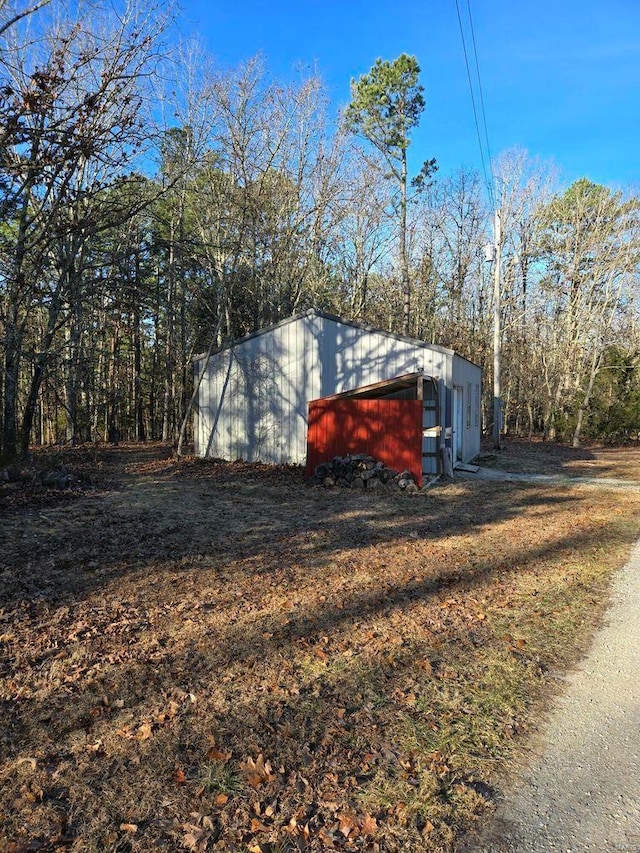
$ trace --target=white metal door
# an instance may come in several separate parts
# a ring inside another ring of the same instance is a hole
[[[453,458],[454,462],[463,460],[463,417],[464,409],[463,388],[459,386],[454,386],[453,391],[453,433],[452,440]]]

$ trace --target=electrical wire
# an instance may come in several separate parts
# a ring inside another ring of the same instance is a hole
[[[474,56],[480,101],[488,160],[492,187],[495,188],[495,175],[493,171],[493,164],[489,139],[483,89],[481,78],[478,58],[476,45],[475,32],[471,10],[470,0],[467,0],[467,8],[471,32]]]
[[[482,116],[491,181],[488,175],[484,149],[480,127],[473,83],[459,2],[455,0],[457,14],[470,92],[477,137],[484,179],[491,204],[495,212],[497,207],[494,188],[495,180],[492,167],[483,92],[480,75],[473,24],[470,5],[470,0],[466,1],[471,29],[472,39]]]

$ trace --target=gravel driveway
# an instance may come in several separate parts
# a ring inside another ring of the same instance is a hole
[[[576,485],[589,486],[637,491],[640,490],[640,484],[637,480],[605,477],[593,477],[562,474],[544,474],[511,472],[500,469],[480,468],[474,472],[456,469],[453,478],[458,479],[478,480],[478,479],[508,482],[528,482],[542,484],[575,486]]]
[[[530,760],[509,789],[505,790],[496,817],[479,839],[466,842],[461,851],[480,853],[581,853],[585,851],[638,853],[640,849],[640,541],[626,566],[617,574],[606,622],[594,639],[590,651],[577,670],[567,677],[567,688],[554,705],[539,742],[533,745]]]

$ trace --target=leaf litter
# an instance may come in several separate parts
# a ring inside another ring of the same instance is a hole
[[[535,726],[544,699],[584,645],[605,607],[609,573],[622,563],[638,532],[638,496],[583,488],[504,483],[451,482],[414,497],[358,494],[305,488],[298,468],[172,461],[163,448],[109,450],[99,462],[103,488],[47,504],[46,517],[29,501],[20,503],[3,521],[0,626],[0,849],[20,851],[246,850],[263,853],[288,850],[452,851],[457,837],[491,810],[493,788],[509,758]]]

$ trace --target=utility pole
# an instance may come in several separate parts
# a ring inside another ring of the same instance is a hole
[[[501,450],[501,419],[502,415],[501,398],[501,285],[500,279],[501,267],[501,252],[502,234],[501,209],[496,209],[494,219],[494,334],[493,393],[493,445],[496,450]]]

